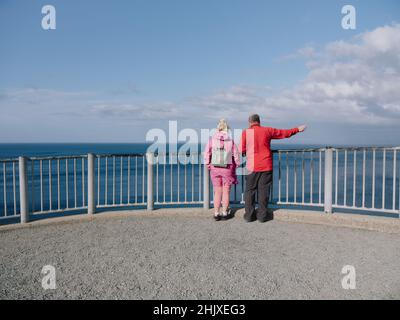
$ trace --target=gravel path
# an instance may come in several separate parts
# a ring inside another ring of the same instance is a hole
[[[263,224],[257,222],[247,223],[238,217],[226,222],[215,222],[209,217],[133,217],[128,217],[49,225],[17,230],[0,231],[0,299],[7,299],[182,299],[364,299],[400,299],[400,235],[345,228],[274,221]],[[44,265],[53,265],[56,269],[56,290],[43,290],[41,286],[41,270]],[[341,284],[343,265],[353,265],[356,269],[356,290],[343,290]]]

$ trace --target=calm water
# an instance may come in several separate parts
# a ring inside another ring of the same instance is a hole
[[[39,161],[34,162],[33,173],[31,164],[28,167],[29,177],[29,190],[35,195],[31,204],[36,211],[54,209],[67,207],[84,205],[85,197],[85,180],[81,177],[87,177],[87,170],[79,160],[75,165],[77,169],[77,176],[73,175],[73,160],[58,162],[53,160],[50,167],[48,161],[43,162],[42,187],[40,183]],[[323,177],[324,165],[322,156],[321,187],[319,175],[319,152],[305,153],[304,159],[299,151],[296,156],[292,152],[286,160],[286,153],[281,156],[280,178],[281,191],[278,190],[279,177],[278,154],[274,159],[274,181],[273,200],[277,201],[280,195],[282,200],[317,203],[323,199]],[[96,202],[103,204],[125,203],[129,201],[138,203],[146,201],[144,191],[147,185],[143,175],[145,171],[142,157],[129,159],[129,178],[128,175],[128,158],[109,158],[107,165],[104,158],[95,164],[95,172],[100,171],[100,189],[97,188],[98,181],[96,177]],[[165,166],[161,163],[155,173],[155,195],[158,202],[202,200],[202,178],[198,165],[178,165],[170,166],[168,162]],[[145,153],[148,145],[144,144],[0,144],[0,158],[15,158],[21,155],[29,157],[95,154],[124,154]],[[336,154],[334,154],[334,200],[341,204],[361,206],[363,199],[362,185],[363,153],[358,151],[354,162],[354,153],[348,152],[346,177],[347,175],[346,194],[344,190],[345,164],[344,151],[338,154],[337,195],[336,191]],[[399,204],[399,165],[396,166],[395,191],[393,186],[394,153],[388,150],[385,157],[386,169],[383,173],[383,152],[377,152],[375,159],[375,188],[374,203],[376,208],[392,208],[394,195],[396,209]],[[6,166],[6,183],[7,215],[13,214],[14,209],[19,211],[18,178],[15,182],[16,202],[14,207],[12,164]],[[373,181],[372,152],[368,151],[366,155],[364,200],[367,207],[372,207]],[[0,217],[5,215],[4,196],[4,168],[0,168]],[[283,145],[275,144],[273,149],[299,149],[320,147],[313,145]],[[240,201],[243,188],[243,180],[240,176],[239,183],[232,191],[232,199]],[[60,184],[57,183],[57,166],[61,169]],[[356,164],[356,177],[354,181],[354,163]],[[43,200],[39,197],[41,189],[43,190]],[[107,186],[105,179],[106,171],[108,176]],[[353,188],[355,184],[355,196],[353,199]],[[386,188],[383,199],[383,184]],[[304,193],[301,191],[304,184]],[[288,175],[288,183],[285,182]],[[286,173],[286,162],[288,170]]]
[[[0,158],[14,158],[22,155],[27,157],[40,156],[53,156],[76,155],[83,155],[88,153],[103,154],[139,153],[144,153],[149,145],[143,143],[131,144],[101,143],[103,144],[73,143],[64,144],[60,143],[40,143],[28,144],[22,143],[20,144],[0,144]]]

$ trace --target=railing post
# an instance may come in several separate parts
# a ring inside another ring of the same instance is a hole
[[[19,182],[20,204],[20,222],[23,224],[29,221],[29,212],[28,191],[27,170],[27,158],[21,156],[20,158],[19,156]]]
[[[324,190],[324,212],[327,213],[332,213],[332,201],[333,179],[333,149],[329,147],[325,149],[325,169]]]
[[[88,160],[88,164],[87,168],[88,172],[87,176],[88,182],[87,182],[88,210],[88,214],[94,214],[96,210],[95,199],[95,190],[94,192],[95,186],[95,176],[94,161],[95,157],[94,154],[89,153],[87,158]]]
[[[203,173],[204,180],[203,187],[203,195],[204,193],[203,200],[203,208],[206,209],[210,209],[210,179],[209,172],[208,168],[206,164],[204,164]]]
[[[153,173],[154,157],[154,153],[146,153],[147,163],[147,210],[154,210],[154,183]]]

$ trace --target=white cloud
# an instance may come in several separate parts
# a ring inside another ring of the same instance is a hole
[[[179,109],[176,105],[167,102],[163,103],[162,102],[152,103],[114,103],[106,102],[104,103],[98,103],[90,106],[89,111],[90,115],[98,116],[103,117],[112,117],[132,121],[153,120],[168,119],[171,115],[176,114],[176,118],[180,118],[181,113]]]
[[[319,52],[310,47],[297,51],[308,59],[309,74],[294,87],[276,92],[262,92],[248,88],[244,91],[232,88],[198,100],[198,105],[219,108],[226,117],[236,118],[251,112],[257,112],[273,119],[298,120],[303,121],[344,122],[358,124],[392,124],[400,120],[400,24],[377,28],[372,31],[363,33],[350,41],[340,41],[329,43]]]
[[[279,58],[278,61],[282,61],[291,60],[299,58],[315,58],[318,54],[315,48],[311,45],[307,45],[307,46],[301,48],[296,51],[296,52],[285,55]]]

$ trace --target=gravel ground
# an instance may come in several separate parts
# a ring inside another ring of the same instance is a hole
[[[246,223],[238,217],[228,221],[214,222],[211,217],[133,217],[127,217],[49,225],[23,229],[0,231],[0,299],[7,299],[400,299],[400,235],[353,229],[275,221]],[[344,290],[341,285],[342,276],[341,271],[344,265],[353,265],[356,270],[356,290]],[[44,290],[41,285],[43,265],[53,265],[56,269],[56,290]]]

